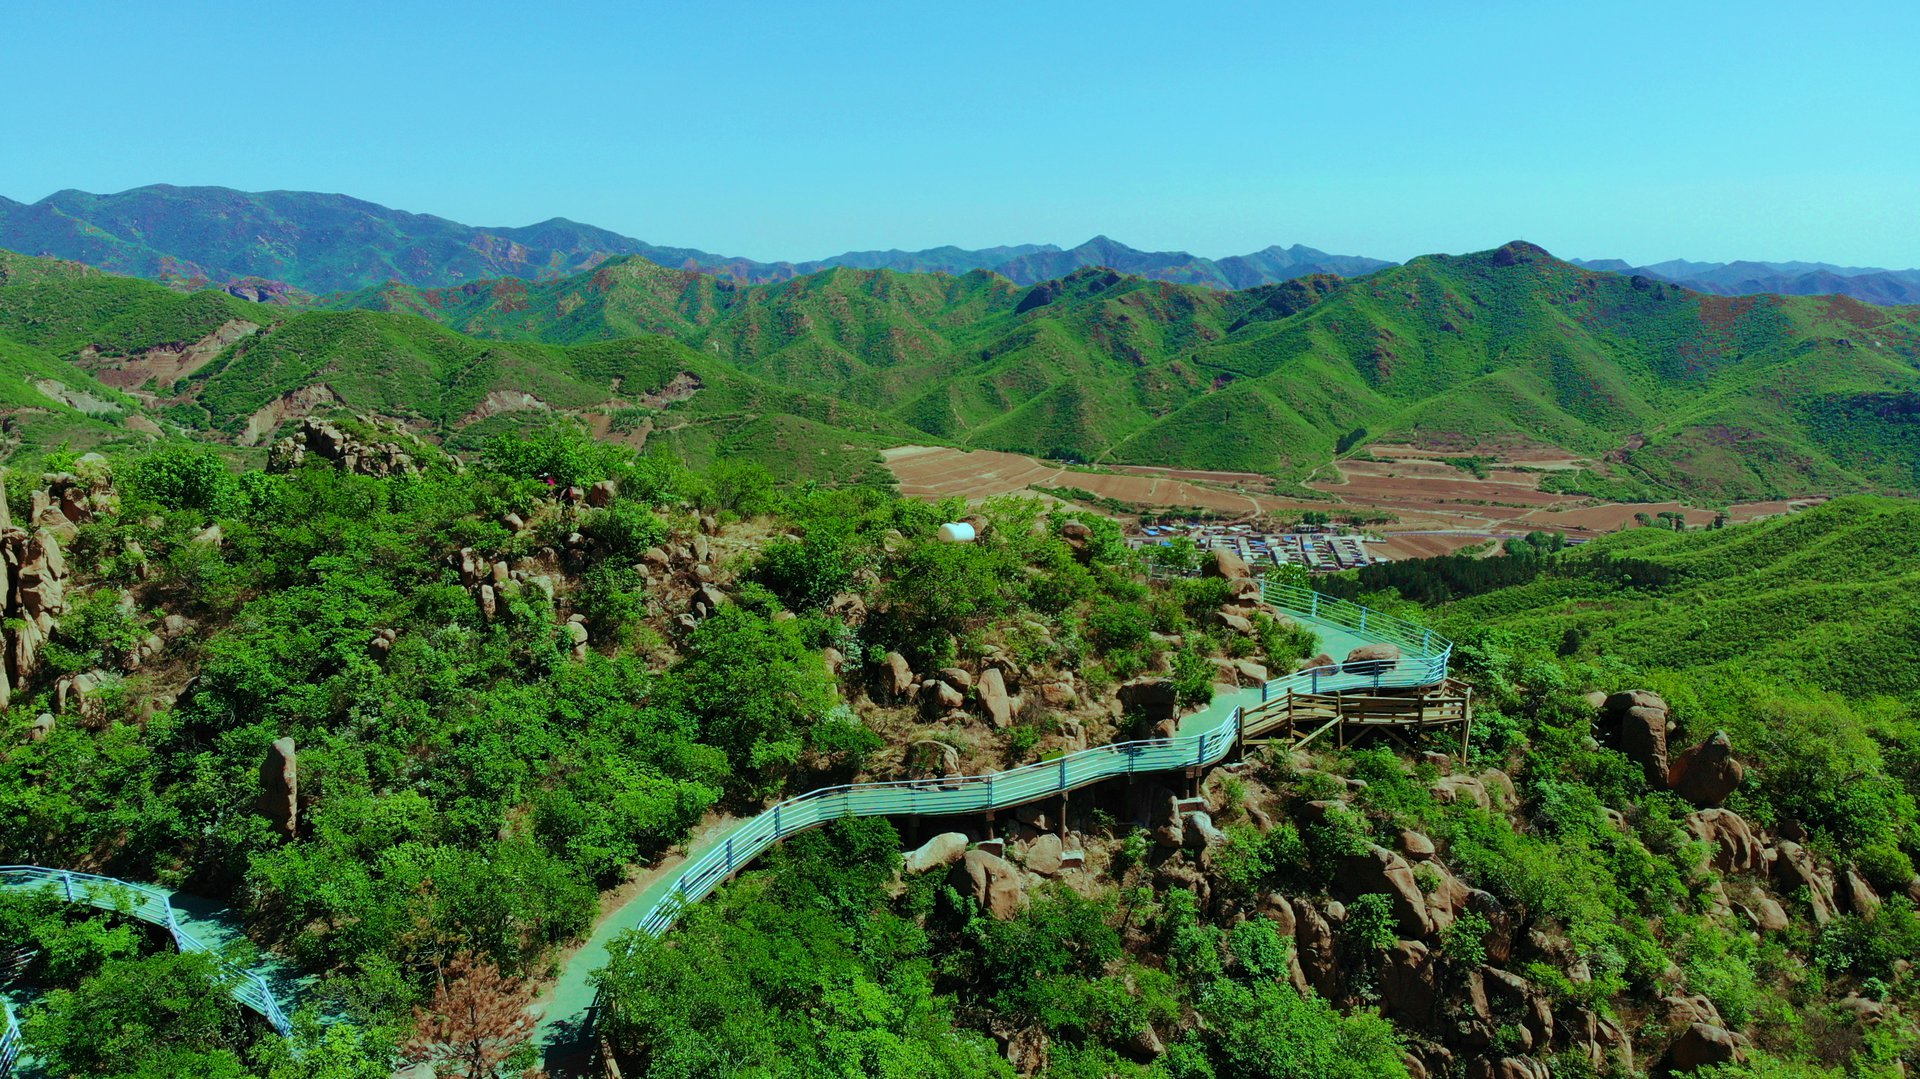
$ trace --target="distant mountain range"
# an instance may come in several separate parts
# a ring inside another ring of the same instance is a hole
[[[1619,259],[1575,260],[1571,262],[1587,269],[1648,277],[1680,284],[1697,291],[1720,295],[1776,294],[1781,295],[1845,295],[1873,304],[1890,305],[1920,304],[1920,269],[1899,270],[1839,266],[1827,263],[1742,261],[1719,263],[1672,260],[1637,268]]]
[[[343,195],[284,191],[252,193],[217,187],[153,185],[106,196],[67,189],[28,205],[0,197],[0,248],[76,261],[107,270],[187,287],[222,286],[247,299],[296,299],[375,286],[393,281],[424,288],[501,277],[536,279],[585,271],[612,257],[638,255],[668,268],[700,271],[747,284],[783,281],[833,267],[961,274],[978,269],[992,270],[1019,284],[1032,284],[1090,266],[1105,266],[1148,278],[1225,289],[1241,289],[1318,273],[1354,276],[1393,265],[1385,260],[1330,254],[1296,244],[1213,261],[1184,252],[1142,252],[1102,236],[1071,249],[1031,244],[968,250],[949,246],[920,251],[862,251],[809,262],[763,262],[687,248],[659,246],[559,217],[526,227],[474,227],[431,215],[396,210]]]
[[[927,441],[1087,461],[1262,472],[1292,484],[1372,440],[1457,448],[1544,447],[1604,463],[1548,477],[1552,490],[1636,501],[1684,495],[1722,501],[1858,491],[1920,491],[1920,310],[1825,297],[1719,297],[1651,278],[1583,270],[1518,241],[1478,255],[1428,256],[1354,279],[1321,274],[1239,291],[1155,281],[1094,266],[1026,287],[979,268],[959,276],[836,267],[786,281],[747,285],[630,256],[540,281],[506,277],[429,290],[397,283],[335,296],[325,307],[259,306],[210,289],[190,293],[65,262],[0,254],[0,453],[134,441],[180,431],[257,448],[304,414],[338,407],[397,420],[456,449],[480,445],[495,432],[568,413],[602,434],[663,447],[696,462],[740,455],[794,477],[884,477],[877,450]]]
[[[946,246],[917,251],[852,251],[821,260],[764,262],[691,248],[660,246],[560,217],[523,227],[478,227],[335,194],[289,191],[251,193],[226,188],[153,185],[108,195],[65,190],[29,204],[0,197],[0,248],[70,260],[183,288],[220,287],[244,299],[299,303],[394,282],[426,289],[504,278],[543,280],[589,271],[610,259],[637,256],[670,269],[695,271],[746,285],[783,282],[833,268],[959,274],[986,269],[1022,286],[1057,279],[1089,267],[1104,267],[1149,279],[1223,290],[1243,290],[1314,275],[1362,276],[1397,264],[1385,260],[1326,252],[1297,244],[1214,260],[1179,251],[1141,251],[1101,235],[1066,250],[1051,244],[1023,244],[974,249]],[[1646,277],[1713,294],[1845,295],[1874,304],[1920,304],[1920,272],[1801,262],[1699,263],[1679,259],[1638,268],[1619,259],[1573,260],[1584,268]]]

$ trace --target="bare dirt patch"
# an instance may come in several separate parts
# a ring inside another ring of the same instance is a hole
[[[287,421],[304,417],[323,405],[340,404],[340,399],[330,386],[323,384],[314,384],[282,395],[252,414],[236,442],[242,446],[256,445]]]
[[[261,325],[241,319],[231,319],[197,342],[160,345],[126,357],[105,357],[90,345],[77,356],[77,364],[95,375],[103,383],[117,389],[130,390],[144,386],[150,380],[163,389],[180,379],[189,377],[204,367],[230,345],[258,331]]]
[[[973,501],[1036,488],[1077,488],[1147,510],[1196,506],[1227,515],[1288,517],[1307,510],[1366,516],[1388,514],[1393,521],[1375,529],[1386,541],[1381,552],[1391,558],[1430,557],[1536,530],[1561,532],[1578,539],[1635,526],[1638,514],[1682,513],[1691,527],[1711,524],[1717,511],[1676,503],[1605,503],[1586,497],[1539,490],[1539,482],[1548,470],[1595,467],[1595,462],[1533,445],[1481,466],[1485,476],[1475,476],[1446,460],[1467,455],[1449,448],[1375,447],[1374,459],[1338,461],[1333,478],[1309,482],[1308,487],[1332,497],[1325,502],[1272,494],[1270,478],[1246,473],[1131,467],[1098,473],[1076,471],[1014,453],[904,445],[882,453],[905,495],[931,500],[959,496]],[[1799,508],[1811,500],[1739,504],[1726,511],[1732,521],[1750,520]]]

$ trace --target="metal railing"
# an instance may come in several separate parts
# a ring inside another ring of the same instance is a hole
[[[1175,737],[1122,742],[1073,753],[1051,760],[979,776],[853,784],[819,789],[782,802],[731,828],[679,869],[666,894],[644,914],[637,928],[656,937],[670,927],[683,907],[705,897],[741,867],[785,837],[848,816],[959,814],[1011,807],[1123,775],[1209,765],[1226,757],[1240,736],[1241,712],[1237,707],[1209,729]],[[1302,588],[1265,584],[1262,595],[1270,605],[1304,619],[1348,629],[1361,638],[1413,650],[1416,654],[1322,666],[1270,680],[1263,688],[1263,700],[1290,692],[1333,693],[1357,689],[1408,688],[1444,681],[1452,644],[1424,627]]]
[[[11,1074],[21,1052],[22,1035],[11,1006],[6,1000],[0,1000],[0,1012],[4,1012],[4,1032],[0,1032],[0,1079],[4,1079]]]
[[[167,893],[154,887],[82,872],[16,865],[0,867],[0,888],[46,892],[74,903],[81,903],[130,916],[166,928],[179,951],[211,955],[231,995],[244,1006],[262,1015],[279,1034],[290,1035],[293,1026],[264,976],[231,961],[214,948],[204,944],[180,926]]]
[[[729,829],[702,853],[681,867],[664,895],[644,914],[637,928],[653,936],[666,932],[685,906],[707,896],[732,874],[785,837],[848,816],[961,814],[1015,806],[1120,776],[1211,765],[1225,758],[1241,737],[1242,710],[1237,707],[1209,728],[1182,735],[1117,743],[981,776],[853,784],[819,789],[782,802]],[[1423,627],[1306,589],[1268,583],[1262,590],[1266,602],[1303,620],[1343,628],[1372,643],[1391,643],[1413,654],[1330,664],[1269,680],[1262,688],[1263,701],[1291,692],[1334,693],[1356,689],[1409,688],[1444,681],[1452,644]],[[0,888],[35,889],[166,927],[179,950],[212,955],[237,1002],[262,1015],[282,1036],[291,1033],[291,1023],[264,976],[232,962],[181,928],[168,895],[158,888],[91,874],[32,866],[0,866]],[[9,1010],[0,1040],[0,1078],[6,1075],[20,1049],[20,1033]]]

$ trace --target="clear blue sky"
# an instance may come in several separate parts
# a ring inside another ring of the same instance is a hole
[[[1528,238],[1565,257],[1802,259],[1906,267],[1920,263],[1920,4],[1483,4],[795,4],[715,3],[41,4],[2,0],[8,101],[0,110],[0,193],[28,202],[65,187],[108,192],[153,182],[335,191],[484,226],[568,216],[648,240],[764,259],[819,257],[849,249],[1078,241],[1103,232],[1132,245],[1225,256],[1283,242],[1398,259]]]

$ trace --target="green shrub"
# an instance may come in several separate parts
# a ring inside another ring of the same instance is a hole
[[[1384,893],[1368,893],[1356,897],[1347,907],[1347,918],[1342,932],[1359,947],[1370,950],[1385,950],[1393,947],[1398,941],[1397,922],[1393,910],[1391,898]]]

